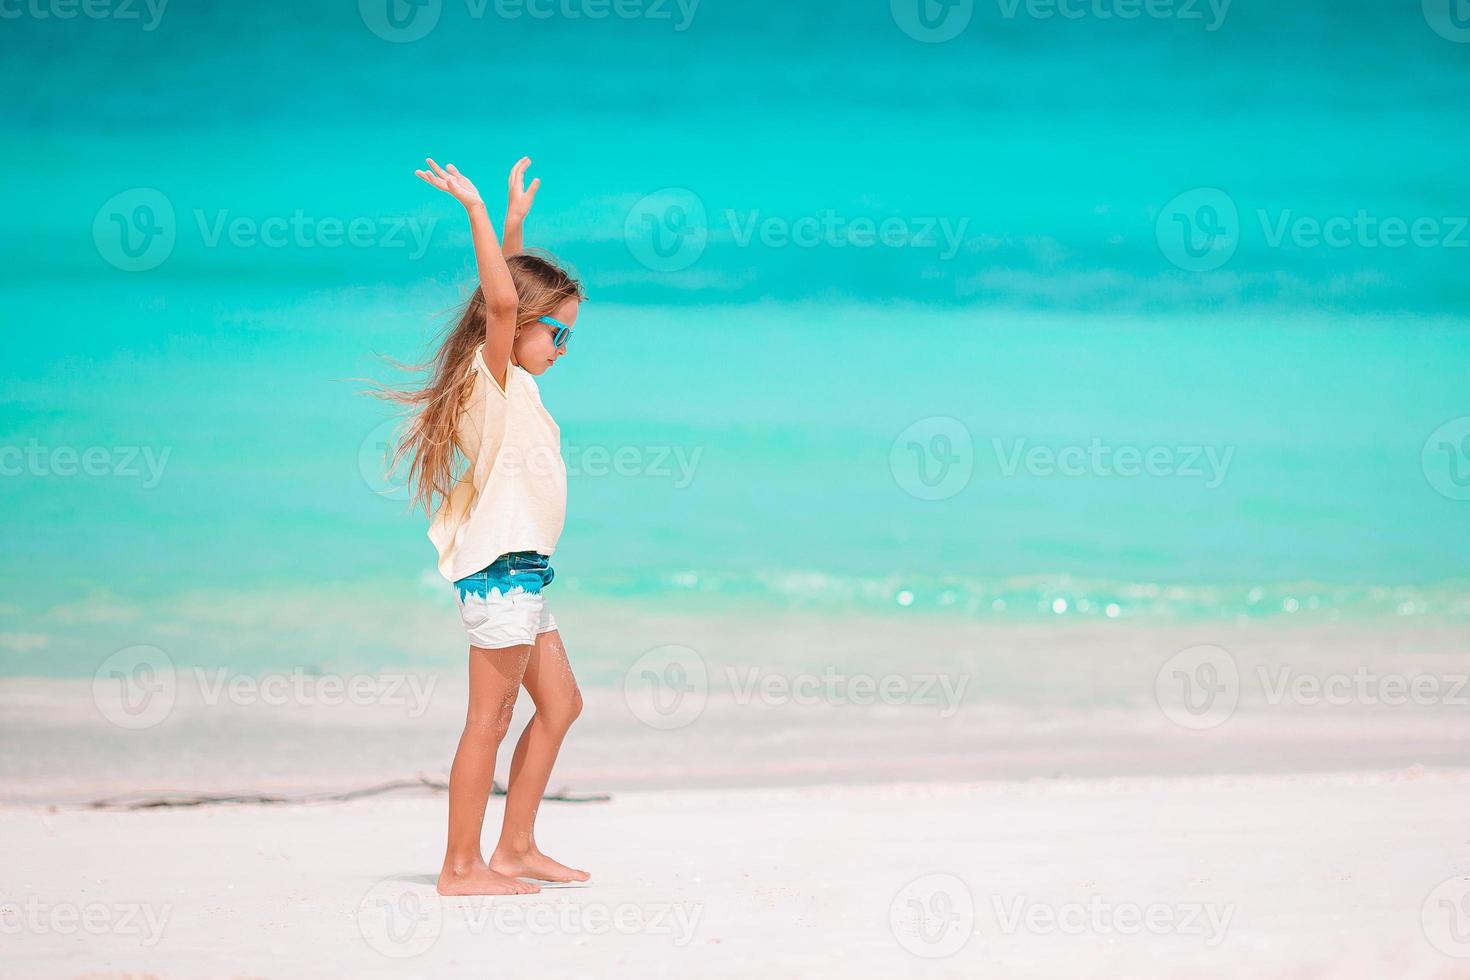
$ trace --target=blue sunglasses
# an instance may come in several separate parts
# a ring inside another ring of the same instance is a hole
[[[572,328],[549,316],[540,316],[538,320],[555,328],[553,339],[554,348],[563,349],[568,342]]]

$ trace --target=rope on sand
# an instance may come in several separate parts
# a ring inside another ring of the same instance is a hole
[[[400,779],[346,791],[295,795],[291,796],[259,793],[205,794],[145,797],[113,797],[89,801],[79,805],[91,809],[114,810],[138,810],[160,808],[175,808],[235,804],[284,805],[330,802],[342,802],[405,790],[429,790],[433,792],[448,792],[447,782],[420,775],[412,779]],[[544,795],[542,800],[575,803],[610,801],[611,795],[604,793],[573,794],[564,789]],[[492,795],[506,796],[506,789],[497,780],[493,784]]]

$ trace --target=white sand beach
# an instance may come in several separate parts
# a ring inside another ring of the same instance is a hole
[[[590,686],[549,788],[608,801],[544,803],[537,838],[549,855],[592,872],[592,882],[513,899],[439,900],[433,886],[443,851],[446,799],[440,790],[464,713],[463,677],[439,668],[362,673],[136,671],[151,699],[119,703],[112,664],[94,677],[0,680],[0,920],[4,977],[534,976],[1333,977],[1470,977],[1470,733],[1464,721],[1463,635],[1449,631],[1173,629],[1125,631],[989,630],[928,634],[907,649],[878,628],[843,649],[850,666],[834,677],[814,629],[761,649],[759,672],[718,634],[674,646],[707,675],[672,712],[654,711],[636,684],[615,678]],[[1202,638],[1224,643],[1235,680],[1207,713],[1192,714],[1157,687],[1182,665],[1203,679],[1212,654]],[[188,803],[208,794],[275,797],[281,803],[129,808],[146,802]],[[424,784],[341,802],[301,802],[421,778]],[[660,665],[628,651],[615,657],[631,681]],[[486,844],[497,832],[504,797],[491,799]],[[523,698],[511,726],[512,742],[531,712]]]
[[[119,813],[12,806],[0,811],[0,836],[5,842],[4,975],[17,977],[446,976],[644,977],[657,975],[931,977],[1470,977],[1470,773],[1416,771],[1383,774],[902,784],[627,792],[601,804],[545,804],[539,836],[546,851],[593,871],[590,883],[510,899],[438,899],[433,890],[445,810],[442,796],[422,794],[307,806],[235,806]]]

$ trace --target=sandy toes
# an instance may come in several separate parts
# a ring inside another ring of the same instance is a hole
[[[508,876],[533,878],[553,882],[576,882],[589,880],[589,872],[568,867],[538,851],[530,851],[523,854],[505,854],[498,852],[492,855],[490,866],[493,870]]]

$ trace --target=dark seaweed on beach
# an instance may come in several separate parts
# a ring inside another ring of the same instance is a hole
[[[211,794],[141,797],[114,797],[90,801],[80,805],[85,808],[108,810],[139,810],[143,809],[238,804],[293,805],[347,801],[394,792],[426,789],[434,793],[447,792],[448,782],[421,776],[415,778],[391,781],[342,792],[306,794],[289,796],[263,793]],[[577,803],[610,801],[612,795],[605,793],[572,793],[563,789],[543,796],[546,801]],[[493,786],[493,795],[506,796],[506,788],[496,780]]]

